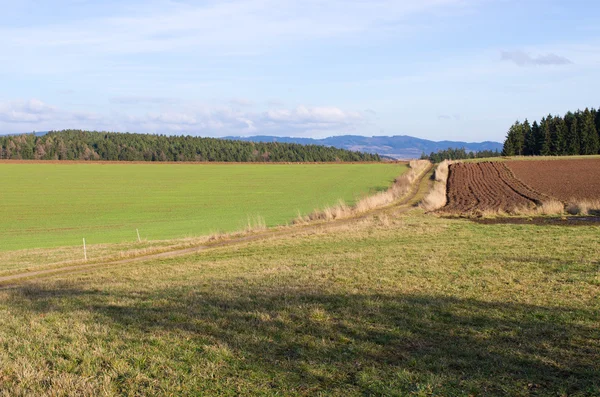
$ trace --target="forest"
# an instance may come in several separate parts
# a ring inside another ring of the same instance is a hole
[[[174,136],[128,133],[104,132],[74,130],[50,131],[44,135],[26,134],[0,137],[0,159],[47,160],[95,160],[118,161],[160,161],[245,162],[335,162],[380,161],[380,155],[345,150],[326,146],[283,143],[260,143],[212,138],[205,138],[189,136]]]
[[[539,123],[535,120],[531,125],[527,119],[523,122],[516,121],[509,129],[503,148],[502,155],[508,156],[523,155],[561,156],[566,155],[592,155],[600,153],[600,111],[587,108],[583,111],[569,112],[562,117],[549,115],[541,119]]]
[[[498,151],[486,150],[474,152],[475,151],[468,151],[464,148],[449,148],[449,149],[432,152],[428,155],[424,153],[422,154],[421,159],[425,159],[430,161],[434,163],[438,163],[445,160],[458,160],[479,158],[498,157],[502,154]]]

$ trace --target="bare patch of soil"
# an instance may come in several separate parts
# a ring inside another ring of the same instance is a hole
[[[517,178],[535,190],[565,202],[569,202],[575,199],[586,199],[591,200],[600,199],[600,158],[587,159],[544,160],[530,161],[507,161],[507,165]]]
[[[447,187],[447,205],[443,208],[443,212],[465,214],[490,211],[511,213],[517,210],[533,209],[550,198],[532,189],[517,179],[503,162],[480,162],[478,163],[455,163],[450,166]]]

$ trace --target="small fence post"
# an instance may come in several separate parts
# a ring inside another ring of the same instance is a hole
[[[137,239],[138,237],[138,242],[141,242],[140,233],[139,235],[139,231],[136,227]]]
[[[86,245],[85,238],[83,238],[83,244],[84,256],[84,260],[87,261],[87,256]]]

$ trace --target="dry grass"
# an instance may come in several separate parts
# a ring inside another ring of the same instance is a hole
[[[245,229],[246,232],[261,231],[263,231],[267,229],[266,223],[263,217],[259,215],[254,215],[256,216],[248,216],[247,221],[247,225]]]
[[[469,213],[453,214],[445,214],[450,216],[454,215],[459,217],[480,218],[492,218],[512,216],[518,216],[523,217],[560,215],[564,214],[565,208],[562,202],[555,199],[550,199],[537,205],[532,205],[528,207],[524,206],[517,206],[507,211],[499,209],[479,209]]]
[[[443,207],[446,205],[447,201],[446,189],[449,172],[449,163],[446,159],[438,165],[435,171],[433,188],[431,190],[420,204],[421,208],[427,211],[434,211]]]
[[[316,210],[306,216],[299,213],[297,217],[294,221],[294,224],[304,224],[312,221],[323,220],[327,221],[337,219],[346,218],[371,211],[371,210],[387,206],[405,197],[410,191],[413,184],[429,167],[429,161],[423,160],[414,160],[409,163],[409,170],[405,173],[397,178],[389,189],[361,199],[352,207],[348,206],[341,200],[333,206],[320,210]]]
[[[569,201],[566,207],[567,213],[574,215],[589,215],[600,211],[600,200],[578,199],[573,199]]]
[[[600,347],[598,315],[599,261],[598,231],[596,226],[564,227],[532,225],[487,225],[423,215],[419,210],[400,216],[369,216],[331,228],[322,228],[258,242],[219,248],[188,256],[102,268],[86,273],[57,275],[0,291],[0,396],[116,396],[120,395],[177,396],[221,395],[302,396],[312,395],[335,396],[600,396]]]
[[[564,213],[565,207],[563,203],[558,200],[554,199],[549,200],[545,201],[535,209],[537,213],[543,215],[559,215]]]

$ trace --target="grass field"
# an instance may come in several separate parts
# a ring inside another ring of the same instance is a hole
[[[378,164],[254,165],[114,164],[48,163],[44,164],[0,163],[2,179],[0,193],[0,251],[80,245],[84,236],[88,244],[111,243],[137,240],[136,229],[140,230],[141,238],[151,240],[176,238],[243,229],[247,224],[249,218],[262,217],[268,226],[286,223],[293,219],[299,211],[304,214],[342,199],[351,204],[359,197],[388,187],[396,177],[406,170],[404,165]]]
[[[185,257],[131,264],[42,280],[0,292],[0,394],[13,395],[233,395],[542,396],[600,396],[600,227],[592,226],[483,225],[460,219],[445,219],[424,215],[418,210],[406,215],[383,215],[326,230],[217,249]]]

